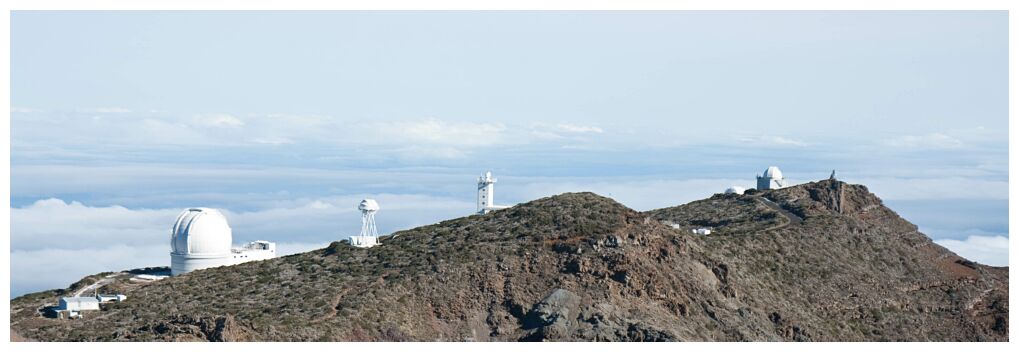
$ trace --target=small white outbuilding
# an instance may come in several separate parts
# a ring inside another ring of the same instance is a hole
[[[99,306],[100,300],[95,297],[61,297],[58,303],[57,313],[62,316],[65,314],[70,318],[79,317],[82,311],[99,310]]]
[[[698,229],[694,229],[690,230],[695,234],[702,235],[709,235],[711,234],[711,230],[707,228],[696,228]]]
[[[746,190],[744,187],[736,186],[731,186],[724,191],[725,194],[737,194],[742,195],[744,194]]]
[[[127,296],[123,294],[101,294],[96,296],[100,303],[115,302],[121,302],[126,300]]]

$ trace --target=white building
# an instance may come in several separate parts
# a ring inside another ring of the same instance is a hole
[[[508,208],[509,206],[494,205],[494,184],[497,180],[493,178],[491,172],[487,170],[478,180],[478,189],[477,212],[479,214],[484,214],[496,210]]]
[[[139,274],[130,278],[131,281],[135,281],[150,282],[161,280],[166,278],[168,276],[162,275],[140,274]]]
[[[232,248],[231,252],[233,256],[233,264],[237,264],[250,261],[270,259],[275,258],[276,254],[276,244],[272,242],[261,240],[250,242],[239,248]]]
[[[742,195],[746,192],[744,187],[736,186],[731,186],[724,191],[725,194],[737,194]]]
[[[65,314],[71,318],[80,316],[82,311],[96,310],[100,309],[99,305],[100,301],[97,297],[62,297],[59,301],[57,310],[56,311],[58,315],[62,316]]]
[[[190,208],[183,211],[178,217],[172,229],[171,236],[171,275],[177,275],[197,270],[227,265],[232,265],[250,261],[275,258],[275,244],[267,241],[256,241],[239,248],[232,248],[232,230],[229,226],[227,220],[219,210],[208,208]]]
[[[123,294],[99,294],[95,296],[99,301],[99,303],[116,302],[122,302],[126,300],[127,296]]]
[[[698,229],[694,229],[690,230],[695,234],[702,235],[709,235],[711,234],[711,230],[707,228],[696,228]]]
[[[777,166],[769,166],[763,175],[757,176],[757,189],[760,190],[778,189],[788,186],[780,170]]]
[[[378,231],[375,222],[375,214],[381,208],[375,199],[364,199],[359,203],[358,208],[362,213],[362,227],[359,236],[350,236],[349,242],[352,246],[364,248],[372,247],[378,244]]]

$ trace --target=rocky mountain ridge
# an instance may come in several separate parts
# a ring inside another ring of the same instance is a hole
[[[40,309],[67,291],[53,290],[12,299],[12,331],[24,338],[51,341],[249,341],[785,341],[999,341],[1008,339],[1008,268],[990,267],[967,261],[931,241],[862,186],[827,180],[775,190],[749,192],[745,195],[722,194],[675,207],[639,212],[592,193],[569,193],[541,199],[484,215],[474,215],[395,233],[377,247],[362,250],[337,241],[325,249],[264,261],[199,271],[143,285],[121,285],[131,298],[78,321],[42,318]],[[710,236],[692,235],[690,228],[712,227]]]

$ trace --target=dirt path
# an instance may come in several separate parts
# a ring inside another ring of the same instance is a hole
[[[86,292],[91,290],[95,290],[112,282],[119,276],[125,274],[123,271],[119,273],[111,274],[96,282],[92,284],[82,288],[75,292],[72,296],[75,297],[79,297]]]
[[[764,197],[757,197],[763,204],[772,209],[777,211],[789,220],[784,224],[773,227],[766,230],[765,231],[777,230],[785,227],[791,224],[795,224],[798,225],[802,223],[803,219],[797,215],[788,211],[780,206],[774,202]]]
[[[330,309],[329,313],[314,319],[310,322],[314,323],[318,323],[334,317],[335,317],[338,312],[337,309],[341,301],[350,290],[351,289],[345,289],[336,295],[331,302]]]

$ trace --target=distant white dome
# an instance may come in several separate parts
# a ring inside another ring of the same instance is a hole
[[[208,208],[189,208],[179,215],[172,230],[171,239],[172,254],[183,255],[229,255],[231,251],[232,239],[232,231],[226,219],[219,210]]]
[[[366,211],[378,211],[380,208],[376,200],[372,199],[365,199],[360,202],[360,203],[358,207],[359,210]]]
[[[744,194],[746,189],[743,187],[737,186],[734,186],[727,188],[724,193],[727,194],[740,194],[740,195]]]
[[[779,179],[783,179],[783,176],[781,170],[776,166],[769,166],[763,175],[764,178]]]

